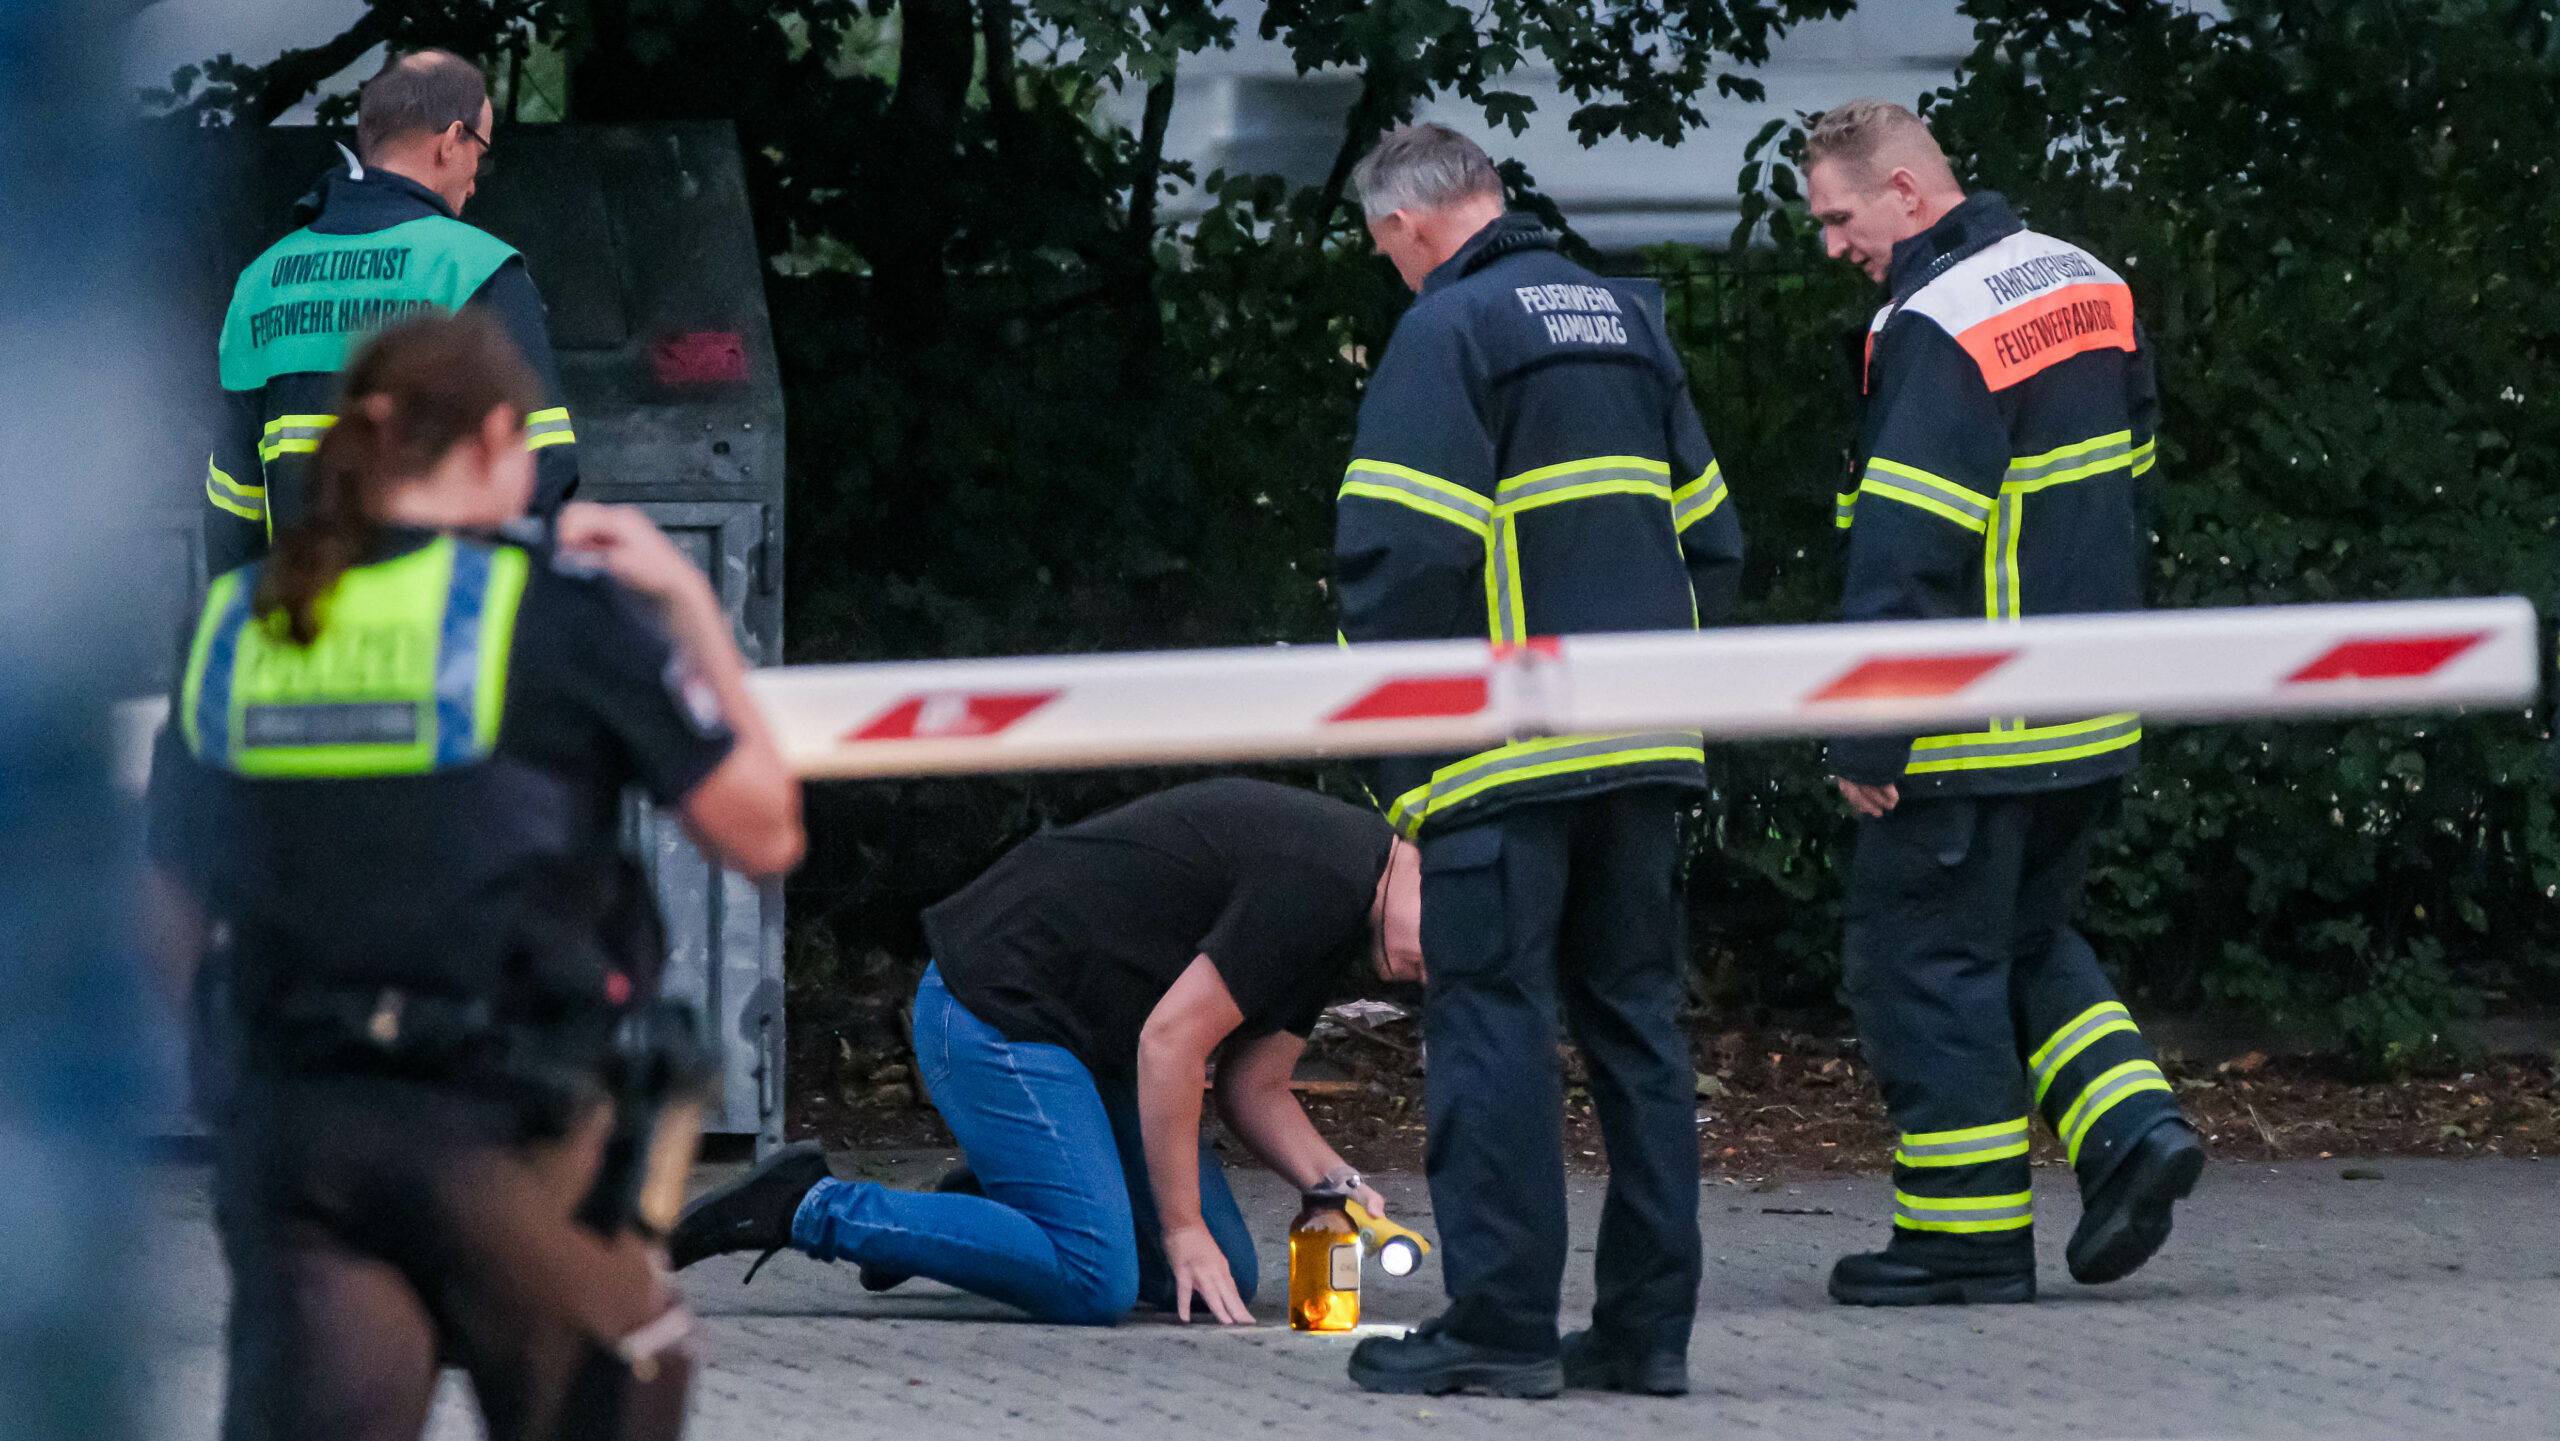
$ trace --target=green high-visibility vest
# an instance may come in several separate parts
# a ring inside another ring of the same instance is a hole
[[[230,391],[254,391],[281,374],[338,372],[363,336],[418,314],[459,310],[517,251],[484,231],[445,216],[426,216],[373,232],[345,235],[298,230],[270,248],[240,274],[219,342],[221,386]]]
[[[214,580],[196,629],[179,700],[179,721],[190,752],[203,763],[252,778],[343,778],[423,774],[475,764],[490,756],[498,738],[515,623],[531,565],[525,550],[444,536],[395,559],[349,569],[319,604],[320,632],[307,648],[289,638],[281,614],[261,620],[250,613],[263,561]]]

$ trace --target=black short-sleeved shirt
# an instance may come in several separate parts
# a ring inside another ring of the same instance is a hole
[[[1130,1074],[1145,1019],[1195,957],[1209,956],[1245,1018],[1239,1036],[1309,1032],[1336,984],[1368,952],[1368,917],[1392,835],[1375,812],[1311,792],[1255,780],[1228,778],[1185,784],[1025,841],[966,889],[924,912],[924,926],[946,984],[957,1001],[1010,1040],[1062,1045],[1100,1076]]]
[[[188,884],[218,917],[257,919],[291,935],[297,951],[341,954],[349,965],[369,964],[364,953],[416,950],[427,967],[437,946],[466,932],[473,903],[505,886],[512,871],[548,859],[608,856],[620,845],[620,798],[635,783],[661,804],[676,804],[722,762],[735,742],[711,694],[691,676],[648,602],[607,577],[536,544],[512,640],[505,701],[494,756],[482,765],[433,775],[338,779],[246,779],[194,760],[174,722],[160,736],[151,783],[149,845],[154,860]],[[429,543],[433,533],[401,528],[379,537],[368,560],[383,561]],[[505,776],[503,785],[482,784],[475,771]]]

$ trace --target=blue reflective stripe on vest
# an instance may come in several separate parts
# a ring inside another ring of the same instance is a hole
[[[480,630],[492,569],[492,552],[475,545],[455,546],[436,674],[437,735],[436,764],[440,767],[462,764],[479,758],[476,728],[476,701],[480,670]]]
[[[254,564],[241,570],[229,593],[223,613],[212,632],[200,674],[200,688],[196,710],[197,754],[206,757],[229,757],[232,742],[230,722],[232,682],[239,638],[249,619],[249,610],[259,582],[260,566]]]

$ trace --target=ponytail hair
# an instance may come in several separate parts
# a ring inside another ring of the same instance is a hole
[[[296,644],[310,645],[321,629],[320,604],[347,570],[359,562],[378,529],[384,496],[431,473],[455,446],[477,438],[491,410],[511,407],[520,421],[542,405],[541,384],[498,322],[477,308],[417,319],[387,330],[365,344],[343,374],[337,418],[318,445],[308,508],[303,518],[279,536],[262,568],[253,611],[262,622],[281,616],[283,629]]]

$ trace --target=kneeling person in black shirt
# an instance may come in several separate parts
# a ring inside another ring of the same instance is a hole
[[[912,1027],[920,1072],[984,1194],[906,1192],[833,1178],[815,1147],[792,1147],[690,1208],[670,1241],[679,1268],[710,1254],[791,1247],[824,1260],[855,1260],[874,1278],[918,1274],[995,1298],[1052,1321],[1107,1325],[1141,1299],[1189,1318],[1194,1294],[1220,1322],[1248,1322],[1258,1274],[1254,1247],[1215,1158],[1200,1138],[1203,1068],[1215,1053],[1218,1113],[1257,1159],[1302,1190],[1330,1180],[1376,1211],[1382,1203],[1314,1129],[1287,1082],[1330,992],[1363,958],[1387,979],[1420,980],[1419,877],[1409,850],[1374,812],[1306,791],[1239,778],[1182,785],[1024,842],[973,884],[923,915],[936,960],[918,986]]]

